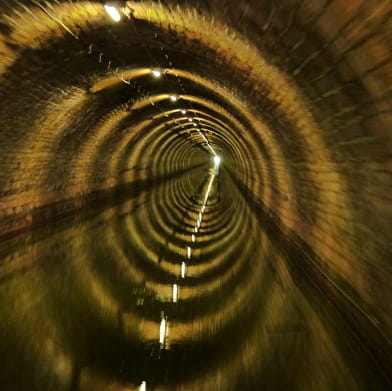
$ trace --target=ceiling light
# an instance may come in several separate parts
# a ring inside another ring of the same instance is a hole
[[[121,16],[117,9],[113,6],[108,5],[104,5],[105,9],[111,18],[116,22],[120,21],[121,20]]]
[[[186,114],[186,110],[181,110],[182,115],[183,114]]]
[[[162,73],[161,71],[156,69],[157,70],[152,70],[152,72],[153,76],[157,78],[161,77]]]
[[[178,100],[178,97],[175,95],[171,95],[170,98],[171,102],[172,100],[173,102]]]

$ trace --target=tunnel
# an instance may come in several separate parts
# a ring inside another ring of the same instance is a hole
[[[0,0],[0,389],[6,391],[382,391],[392,390],[392,28],[392,0],[162,0],[158,1]]]

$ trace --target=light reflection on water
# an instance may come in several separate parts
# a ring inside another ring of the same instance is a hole
[[[146,203],[127,201],[120,206],[110,207],[90,216],[76,216],[10,240],[0,248],[4,260],[0,269],[1,331],[0,340],[9,360],[3,364],[4,384],[12,382],[16,389],[47,390],[98,389],[133,390],[254,390],[264,383],[271,389],[289,389],[294,373],[306,389],[313,387],[302,380],[310,367],[314,378],[326,374],[332,376],[341,368],[347,368],[347,358],[341,352],[328,328],[337,321],[333,314],[321,315],[298,289],[277,246],[269,241],[261,229],[256,231],[255,217],[247,213],[243,200],[232,204],[217,200],[213,181],[207,176],[203,183],[200,202],[189,216],[198,217],[198,210],[204,207],[202,229],[195,238],[191,252],[184,253],[184,245],[188,250],[193,225],[191,217],[181,236],[173,235],[158,223],[160,216],[154,216],[149,202],[158,202],[160,194]],[[226,212],[226,219],[217,230],[210,216],[222,206],[243,209],[240,219],[230,219],[230,212]],[[161,235],[154,235],[163,243],[171,242],[174,250],[154,242],[148,234],[149,230],[155,230]]]

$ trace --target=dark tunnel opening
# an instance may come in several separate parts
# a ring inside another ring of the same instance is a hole
[[[392,2],[388,0],[240,0],[82,1],[0,0],[0,357],[0,389],[7,391],[137,391],[384,390],[392,389],[392,310],[391,306],[392,212],[391,194],[392,62]]]

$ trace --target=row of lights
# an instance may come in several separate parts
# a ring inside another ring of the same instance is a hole
[[[220,161],[221,160],[219,156],[214,156],[214,170],[211,175],[202,207],[197,219],[196,224],[194,229],[194,233],[191,234],[191,243],[186,248],[186,258],[190,261],[192,254],[192,244],[194,244],[196,239],[196,235],[200,229],[203,216],[205,212],[206,207],[212,187],[213,181],[215,176],[219,169]],[[178,288],[177,284],[173,284],[173,302],[177,302],[178,296]],[[185,278],[187,268],[187,264],[183,261],[181,264],[181,278]]]
[[[164,347],[167,334],[167,319],[163,312],[161,315],[161,319],[159,337],[159,342],[161,346]],[[118,22],[121,20],[121,16],[117,8],[111,5],[105,4],[104,7],[109,16],[116,22]],[[146,381],[142,381],[139,387],[139,391],[147,391],[147,386]],[[152,73],[155,78],[158,78],[162,76],[162,72],[159,70],[153,70]],[[178,97],[175,95],[171,95],[170,100],[174,102],[178,100]]]
[[[217,157],[217,155],[215,151],[204,134],[202,133],[200,129],[197,129],[197,131],[206,143],[209,148],[215,157]],[[162,71],[161,71],[157,69],[153,69],[151,72],[155,78],[160,78],[162,75]],[[179,99],[177,95],[170,95],[170,100],[174,102],[178,100]],[[192,123],[193,126],[197,127],[198,125],[194,120],[194,119],[190,117],[189,116],[188,121]],[[183,110],[182,108],[181,113],[185,115],[187,112],[184,108]]]
[[[161,319],[159,337],[159,342],[162,348],[165,346],[165,342],[168,332],[168,324],[167,317],[162,311],[161,315]],[[119,2],[112,2],[104,5],[104,7],[109,16],[116,22],[121,21],[121,15],[115,5]],[[202,214],[204,213],[206,204],[208,199],[214,177],[214,174],[212,174],[201,213],[200,212],[195,231],[197,233],[201,224]],[[220,158],[218,157],[205,136],[201,133],[200,129],[197,129],[213,153],[214,154],[215,170],[219,167]],[[173,302],[177,302],[179,289],[178,284],[173,284]],[[185,278],[187,267],[186,263],[182,261],[181,268],[181,277]],[[153,69],[151,72],[155,78],[160,78],[162,75],[162,71],[158,69]],[[147,385],[146,381],[142,381],[139,387],[139,391],[147,391]],[[174,102],[178,100],[178,96],[173,94],[169,96],[170,100]],[[190,259],[192,250],[190,245],[187,249],[187,258]],[[195,241],[195,234],[192,234],[191,239],[193,244]],[[185,115],[188,112],[182,108],[181,113]],[[194,124],[192,125],[197,126],[193,119],[188,119]],[[125,14],[125,9],[122,10]]]
[[[205,135],[201,132],[200,128],[196,130],[207,144],[214,156],[215,170],[211,175],[211,177],[202,207],[198,217],[194,231],[191,236],[191,242],[195,243],[196,238],[195,233],[199,232],[202,220],[212,187],[213,182],[215,175],[219,168],[220,160],[212,146],[209,143]],[[159,333],[159,342],[162,348],[164,348],[168,330],[167,318],[162,311]],[[107,4],[104,5],[105,9],[108,14],[115,22],[119,22],[121,19],[121,15],[115,6]],[[173,284],[172,291],[172,299],[175,304],[178,300],[179,292],[179,288],[178,284]],[[187,265],[186,262],[181,262],[181,278],[185,278],[187,269]],[[151,72],[155,78],[160,78],[162,75],[162,71],[158,69],[153,69]],[[139,391],[146,391],[147,384],[143,380],[139,387]],[[187,247],[187,259],[190,259],[192,254],[192,248],[191,245]],[[169,98],[172,102],[176,102],[179,99],[178,96],[173,94]],[[196,128],[197,123],[191,118],[187,118]],[[181,113],[185,115],[188,112],[182,108]]]
[[[196,235],[199,231],[201,226],[202,221],[211,192],[214,179],[219,170],[219,166],[221,160],[219,156],[214,156],[214,169],[211,174],[207,189],[201,209],[194,229],[194,233],[191,234],[191,242],[186,248],[186,258],[190,261],[192,254],[192,244],[194,244],[196,239]],[[168,329],[168,325],[167,318],[162,311],[159,333],[159,342],[162,349],[166,346],[165,345]],[[172,302],[177,303],[179,295],[179,284],[173,284],[172,289]],[[180,273],[181,278],[185,278],[187,270],[187,264],[184,260],[181,264],[181,268]]]
[[[109,16],[116,22],[118,22],[121,20],[121,16],[119,12],[115,6],[109,3],[104,5],[104,7]],[[208,147],[214,155],[214,156],[218,156],[217,155],[215,151],[208,141],[206,137],[201,133],[200,129],[196,129],[206,143]],[[152,75],[156,78],[160,78],[162,75],[162,71],[158,69],[153,69],[152,71]],[[170,95],[170,100],[174,102],[178,100],[178,96],[176,95]],[[189,121],[193,123],[194,127],[198,125],[192,120],[194,119],[189,118]],[[186,110],[181,110],[182,114],[186,114]]]
[[[203,216],[212,186],[215,175],[219,167],[220,159],[212,147],[209,143],[205,135],[201,131],[200,129],[197,129],[198,132],[210,148],[214,155],[215,171],[211,174],[211,178],[207,190],[203,205],[199,214],[196,224],[194,232],[191,236],[191,242],[195,243],[196,238],[195,233],[197,233],[200,228]],[[162,312],[161,316],[160,331],[159,342],[162,348],[164,348],[168,329],[167,321],[167,317]],[[179,295],[179,288],[178,284],[172,284],[172,299],[173,303],[177,303]],[[181,278],[185,278],[187,270],[187,265],[184,260],[181,264],[181,268],[180,272]],[[163,74],[161,70],[157,69],[153,69],[151,72],[155,78],[160,78]],[[192,251],[191,245],[188,245],[186,252],[186,257],[188,260],[191,259]],[[174,102],[179,99],[177,95],[170,95],[170,100]],[[187,121],[191,122],[196,128],[197,124],[193,118],[189,117]],[[187,112],[184,108],[180,111],[184,116]]]
[[[154,77],[156,78],[160,78],[162,75],[162,71],[158,69],[153,69],[151,72]],[[172,101],[176,101],[178,100],[178,96],[176,95],[170,95],[170,100]]]

